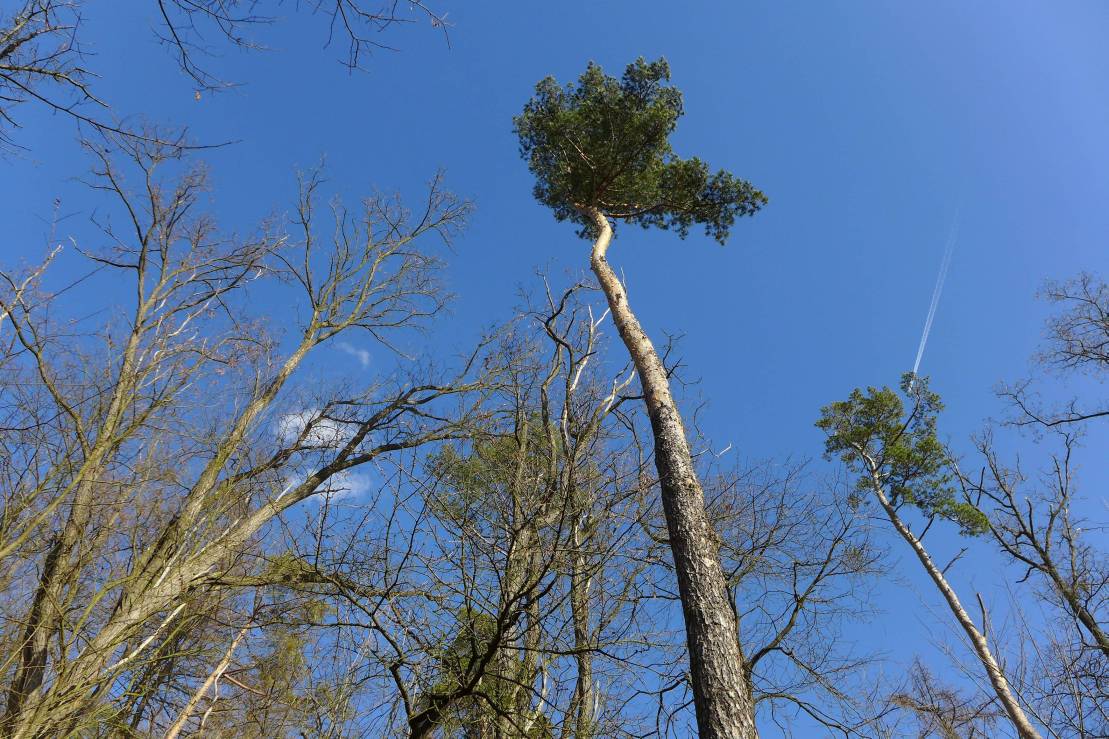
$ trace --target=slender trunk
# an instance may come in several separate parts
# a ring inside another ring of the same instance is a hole
[[[147,320],[153,308],[150,298],[144,295],[140,270],[139,285],[139,301],[117,375],[102,416],[95,416],[99,421],[95,439],[89,441],[81,419],[72,413],[75,428],[84,456],[72,484],[75,492],[66,521],[47,555],[25,627],[20,659],[8,691],[5,714],[0,723],[0,736],[17,737],[28,730],[27,715],[43,713],[38,703],[45,697],[40,692],[48,661],[47,642],[61,635],[64,611],[67,605],[66,591],[78,580],[82,569],[81,550],[91,544],[85,537],[96,503],[96,486],[106,460],[124,439],[119,434],[126,414],[132,407],[143,368],[140,353],[141,343],[151,330]],[[59,394],[55,394],[56,402],[64,406]],[[48,689],[56,692],[57,683]]]
[[[991,533],[1001,550],[1017,561],[1038,571],[1047,578],[1063,605],[1086,630],[1093,639],[1098,650],[1109,658],[1109,637],[1093,613],[1089,611],[1079,589],[1077,544],[1067,509],[1068,492],[1064,486],[1062,496],[1048,510],[1048,521],[1059,515],[1062,541],[1060,545],[1065,546],[1064,557],[1069,558],[1070,577],[1065,577],[1058,567],[1050,540],[1041,538],[1041,532],[1023,512],[1023,506],[1010,487],[1000,485],[1004,497],[995,498],[1008,522],[999,527],[991,522]],[[999,479],[1001,475],[991,454],[987,448],[987,459]],[[1034,556],[1023,551],[1022,540],[1026,541]],[[1043,533],[1050,537],[1051,525]]]
[[[994,691],[1017,731],[1021,739],[1041,739],[1038,732],[1029,720],[1011,690],[1000,666],[989,649],[988,642],[964,608],[942,572],[933,561],[921,542],[904,523],[886,495],[874,463],[868,457],[867,462],[870,467],[871,482],[875,493],[888,518],[901,537],[908,543],[932,580],[943,596],[953,614],[967,636],[979,660],[985,669]]]
[[[1109,658],[1109,637],[1101,628],[1098,622],[1091,613],[1083,604],[1082,600],[1073,589],[1057,582],[1057,588],[1061,596],[1070,607],[1075,616],[1085,627],[1096,643],[1098,648],[1105,656]]]
[[[530,427],[524,415],[517,411],[516,430],[517,445],[512,485],[511,513],[509,531],[515,530],[506,561],[501,611],[524,609],[521,615],[527,625],[523,635],[516,638],[515,642],[497,645],[497,655],[494,660],[494,682],[503,704],[492,723],[492,733],[496,738],[512,736],[516,719],[523,715],[531,693],[521,686],[531,685],[529,673],[535,668],[533,640],[536,636],[538,602],[525,595],[535,584],[534,574],[540,540],[537,521],[543,517],[541,511],[528,511],[528,457],[530,449]]]
[[[1053,558],[1034,540],[1032,544],[1039,558],[1038,562],[1024,557],[1018,559],[1038,570],[1049,580],[1052,587],[1062,601],[1063,605],[1086,630],[1093,639],[1098,650],[1109,658],[1109,638],[1094,615],[1086,607],[1082,598],[1073,585],[1062,574],[1056,566]],[[1014,548],[1007,546],[999,536],[995,534],[1005,550],[1012,555]]]
[[[507,592],[510,600],[502,607],[521,610],[520,618],[526,625],[523,634],[511,643],[499,646],[495,676],[500,689],[498,693],[503,692],[503,704],[494,722],[494,735],[497,739],[517,736],[524,717],[529,713],[532,693],[530,689],[538,674],[538,653],[541,631],[538,599],[527,596],[536,586],[540,555],[538,548],[540,544],[538,531],[532,531],[530,524],[522,529],[517,541],[521,546],[517,554],[522,561],[507,568],[512,575]]]
[[[250,625],[242,628],[234,638],[220,662],[189,700],[177,719],[165,735],[165,739],[176,739],[200,703],[227,669],[232,660],[234,652],[238,645],[248,632]]]
[[[695,472],[682,421],[672,396],[663,362],[631,310],[622,284],[605,258],[613,232],[607,218],[595,208],[584,211],[594,221],[597,237],[591,253],[591,266],[607,298],[613,320],[639,374],[654,438],[654,454],[686,628],[692,688],[700,737],[704,739],[749,739],[757,736],[752,700],[744,679],[737,624],[730,603],[720,560],[717,538],[706,516],[702,487]]]
[[[570,580],[570,601],[573,624],[577,677],[571,703],[570,716],[574,723],[572,736],[576,739],[592,739],[596,730],[596,725],[592,649],[589,619],[589,606],[592,577],[588,571],[589,566],[583,551],[583,543],[580,527],[575,524],[572,535],[575,549]]]
[[[80,552],[89,523],[92,518],[96,495],[96,484],[106,459],[119,441],[116,436],[135,385],[136,352],[142,332],[137,326],[131,334],[123,356],[123,362],[100,429],[94,442],[84,446],[85,457],[78,470],[78,478],[74,480],[74,495],[65,523],[49,549],[25,623],[19,661],[8,689],[5,713],[0,723],[0,736],[12,736],[22,716],[38,699],[49,658],[47,645],[62,630],[63,612],[67,602],[66,591],[79,577],[81,569]]]
[[[531,715],[532,688],[539,676],[539,656],[540,640],[542,635],[539,599],[528,597],[525,609],[527,628],[524,635],[522,659],[515,666],[514,675],[515,679],[512,685],[512,699],[507,707],[515,713],[513,723],[504,735],[510,737],[519,733],[519,727],[528,726],[524,717]],[[530,588],[536,584],[535,574],[539,568],[539,553],[534,551],[529,574]],[[542,711],[543,707],[541,703],[536,710]]]
[[[1065,579],[1059,571],[1052,558],[1044,548],[1034,543],[1041,562],[1039,569],[1045,573],[1059,595],[1074,616],[1086,629],[1093,638],[1098,648],[1105,656],[1109,657],[1109,638],[1101,627],[1100,623],[1086,607],[1082,599],[1072,584]]]
[[[21,656],[22,663],[8,691],[7,709],[0,723],[0,736],[21,739],[38,730],[42,721],[51,727],[63,726],[65,718],[83,711],[114,652],[151,616],[177,603],[194,578],[248,537],[292,501],[264,506],[245,521],[236,523],[219,544],[206,553],[176,562],[181,533],[197,520],[226,460],[238,449],[251,423],[268,406],[314,343],[307,334],[276,376],[237,418],[186,499],[181,512],[166,525],[155,543],[141,555],[123,584],[112,617],[70,662],[61,667],[54,683],[39,694],[46,656],[40,645],[50,636],[46,606],[58,603],[62,580],[53,573],[61,567],[45,568],[38,590],[44,594],[42,615],[32,611],[24,642],[30,646]],[[133,367],[137,341],[133,334],[109,409],[105,428],[101,430],[84,467],[94,471],[113,446],[113,433],[121,421],[126,395],[134,385]],[[60,565],[80,541],[92,508],[94,472],[88,472],[89,478],[78,487],[70,515],[61,535],[56,560]]]

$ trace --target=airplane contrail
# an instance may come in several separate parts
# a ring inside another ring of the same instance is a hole
[[[952,223],[936,283],[935,285],[913,367],[912,374],[917,374],[931,329],[953,253],[959,230],[959,217],[958,212]]]

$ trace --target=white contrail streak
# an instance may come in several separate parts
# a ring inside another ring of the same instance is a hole
[[[932,296],[912,371],[913,375],[917,374],[931,329],[953,253],[959,230],[959,217],[957,213],[951,226],[939,272]]]

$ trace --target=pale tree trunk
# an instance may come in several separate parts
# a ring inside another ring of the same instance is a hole
[[[47,697],[40,688],[45,670],[46,651],[35,650],[44,640],[36,634],[52,635],[37,596],[31,610],[35,619],[28,624],[21,664],[9,690],[7,709],[0,731],[8,739],[27,739],[45,726],[60,726],[71,715],[79,714],[97,694],[90,687],[97,685],[115,651],[151,616],[171,606],[188,588],[193,578],[208,570],[221,557],[234,550],[233,543],[245,539],[277,512],[273,503],[233,526],[239,537],[227,536],[222,547],[213,547],[209,553],[176,562],[179,533],[200,517],[205,496],[216,486],[219,469],[240,445],[252,421],[265,410],[312,345],[306,337],[272,382],[243,411],[183,504],[183,511],[167,525],[156,543],[146,552],[124,584],[112,616],[69,662],[61,666]],[[58,563],[78,545],[93,503],[93,488],[91,480],[78,487],[69,519],[51,553],[39,585],[39,593],[59,601]],[[122,397],[135,383],[132,356],[135,347],[129,346],[105,424],[92,451],[97,465],[112,449],[114,429],[119,425],[125,403]],[[164,625],[168,625],[184,604],[183,600]],[[131,654],[115,665],[131,661],[137,654]],[[287,508],[293,499],[287,499],[279,504]]]
[[[517,409],[515,432],[517,442],[515,466],[512,480],[510,530],[515,529],[505,563],[501,609],[505,613],[523,610],[519,619],[527,624],[523,634],[512,643],[496,645],[495,671],[505,682],[501,689],[508,691],[507,699],[494,721],[494,737],[508,737],[513,735],[516,720],[529,708],[523,703],[530,698],[530,692],[521,686],[531,684],[529,679],[535,667],[534,640],[537,636],[537,600],[527,596],[535,584],[535,564],[539,555],[538,548],[541,544],[535,520],[528,520],[532,512],[527,510],[528,462],[531,441],[529,421],[521,410]],[[523,664],[518,659],[517,654],[524,655]],[[537,511],[535,517],[542,518]]]
[[[573,624],[577,677],[571,702],[570,719],[575,723],[572,735],[575,739],[592,739],[596,731],[595,718],[596,702],[593,675],[593,660],[589,618],[590,598],[592,579],[583,549],[584,543],[580,526],[575,522],[572,533],[574,549],[570,579],[570,601]]]
[[[921,542],[901,519],[893,505],[885,493],[876,463],[869,455],[860,450],[869,468],[871,485],[888,518],[900,536],[908,543],[942,595],[969,640],[976,655],[986,671],[989,680],[999,701],[1022,739],[1041,739],[1040,734],[1031,723],[1012,692],[1000,666],[989,648],[987,640],[964,608],[941,570],[933,561]]]
[[[705,739],[749,739],[757,736],[752,700],[745,680],[736,620],[731,606],[720,560],[717,538],[706,515],[703,491],[693,464],[682,420],[674,402],[663,362],[631,310],[622,284],[605,258],[612,236],[612,226],[601,212],[594,208],[583,211],[592,219],[597,235],[591,253],[591,266],[607,298],[613,320],[638,372],[653,433],[655,459],[686,629],[692,687],[700,738]]]
[[[527,526],[522,529],[513,548],[520,547],[516,556],[520,561],[515,565],[509,563],[508,568],[511,578],[507,592],[510,599],[503,608],[520,611],[519,620],[526,624],[524,631],[514,642],[498,646],[498,656],[494,659],[500,664],[497,670],[509,692],[502,710],[507,712],[498,715],[495,722],[495,737],[518,737],[525,718],[530,712],[531,688],[539,672],[538,660],[541,632],[539,600],[531,595],[537,585],[540,571],[539,533]]]
[[[233,640],[219,663],[190,699],[174,723],[167,732],[164,739],[176,739],[183,729],[191,716],[204,698],[231,664],[235,650],[250,629],[250,623],[240,630]]]

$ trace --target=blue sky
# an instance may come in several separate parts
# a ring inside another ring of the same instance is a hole
[[[820,455],[821,435],[811,426],[820,406],[863,384],[892,384],[912,363],[947,232],[959,213],[959,240],[922,368],[949,405],[942,427],[957,442],[1000,409],[990,390],[998,381],[1022,377],[1039,340],[1046,307],[1033,297],[1044,278],[1065,278],[1082,269],[1106,273],[1109,220],[1109,47],[1103,42],[1109,11],[1107,3],[978,2],[660,3],[661,2],[453,3],[449,46],[426,25],[393,30],[387,40],[401,51],[381,51],[366,61],[367,71],[351,74],[336,62],[343,49],[324,49],[325,23],[305,15],[258,32],[273,53],[226,52],[213,63],[220,73],[245,84],[233,91],[199,98],[150,34],[150,3],[93,3],[85,13],[102,95],[123,112],[141,112],[153,120],[186,123],[198,140],[239,142],[205,154],[214,174],[216,209],[225,228],[243,230],[292,202],[295,169],[326,160],[330,188],[353,200],[375,187],[414,195],[439,167],[449,187],[477,204],[471,225],[456,242],[448,279],[458,296],[453,315],[430,340],[434,349],[462,349],[483,328],[510,315],[521,287],[534,287],[537,266],[559,276],[587,268],[587,245],[531,199],[531,177],[518,155],[510,123],[543,75],[571,81],[592,58],[614,74],[635,57],[667,57],[687,103],[674,148],[750,179],[771,198],[765,211],[737,225],[726,248],[696,233],[683,243],[670,234],[623,229],[610,255],[627,277],[631,301],[651,335],[682,334],[681,356],[709,405],[702,418],[707,433],[745,457]],[[56,236],[96,240],[86,218],[97,203],[74,178],[86,169],[68,122],[26,107],[17,140],[30,151],[9,156],[2,181],[6,238],[0,250],[4,265],[45,252],[56,197],[61,199]],[[939,604],[933,592],[889,585],[887,613],[872,629],[907,662],[906,643],[924,650],[934,621],[919,603]],[[997,561],[981,553],[958,574],[962,586],[989,589]],[[333,363],[352,373],[363,371],[362,347],[335,351]],[[1106,481],[1106,470],[1086,469],[1089,489]],[[921,582],[907,557],[902,568],[910,584]]]

